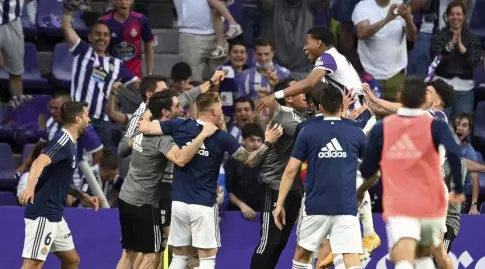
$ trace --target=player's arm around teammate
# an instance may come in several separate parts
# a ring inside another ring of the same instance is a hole
[[[269,149],[280,138],[283,133],[283,128],[279,124],[275,124],[272,128],[267,127],[265,133],[265,141],[263,145],[258,149],[252,152],[248,152],[245,148],[241,146],[232,156],[232,158],[249,167],[255,167],[261,163]]]

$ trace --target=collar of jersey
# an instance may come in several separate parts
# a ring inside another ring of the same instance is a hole
[[[198,121],[196,122],[202,125],[205,125],[207,123],[203,121],[202,121],[199,119],[195,120]]]
[[[408,108],[402,107],[404,108],[399,108],[397,112],[397,115],[402,116],[414,117],[417,116],[424,114],[424,110],[420,109],[416,109]]]
[[[341,120],[341,118],[337,117],[328,117],[324,118],[324,120]]]
[[[323,113],[318,113],[320,114],[316,114],[315,117],[323,117]]]
[[[73,143],[77,143],[76,142],[72,136],[66,129],[62,128],[62,132],[63,131],[67,134],[68,134],[69,137]]]

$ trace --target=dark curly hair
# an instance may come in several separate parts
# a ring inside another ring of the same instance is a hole
[[[443,104],[444,108],[446,108],[454,104],[455,98],[455,94],[453,86],[452,86],[441,79],[437,79],[433,81],[428,83],[428,86],[432,86],[436,91],[440,98]]]

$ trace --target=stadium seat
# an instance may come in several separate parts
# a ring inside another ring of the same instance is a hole
[[[26,144],[23,149],[22,154],[22,162],[24,162],[30,154],[36,145],[37,144]]]
[[[37,18],[38,31],[54,37],[62,37],[63,35],[61,28],[61,23],[63,8],[63,1],[53,0],[44,0],[39,2]],[[72,25],[74,29],[80,36],[85,37],[89,31],[81,17],[82,12],[76,12],[73,17]]]
[[[17,206],[18,204],[16,199],[15,194],[9,191],[0,191],[0,206]]]
[[[33,24],[30,22],[27,10],[27,5],[30,5],[26,3],[24,6],[21,17],[21,20],[23,28],[24,36],[29,37],[35,37],[37,34],[37,27],[35,23]]]
[[[474,118],[475,126],[473,131],[473,135],[480,146],[484,146],[485,144],[485,102],[479,102],[476,108],[475,115],[475,120]]]
[[[70,88],[73,58],[72,54],[69,52],[69,48],[67,43],[57,43],[54,49],[52,61],[52,73],[55,84],[61,86],[65,88]]]
[[[6,121],[5,121],[3,113],[3,110],[0,106],[0,140],[4,141],[12,138],[13,134],[13,129],[6,125]]]
[[[476,102],[485,101],[485,72],[484,65],[483,61],[480,61],[480,62],[474,70],[474,75],[475,89],[474,87]]]
[[[24,88],[31,90],[44,90],[49,87],[47,79],[42,78],[40,73],[36,46],[32,43],[25,43],[24,66],[24,72],[22,76],[23,80]],[[0,79],[2,87],[8,87],[8,81],[9,75],[4,69],[0,69]]]
[[[15,171],[12,151],[10,145],[4,143],[0,143],[0,160],[1,158],[0,165],[0,189],[12,189],[16,187],[17,181],[14,176]]]
[[[483,202],[480,206],[480,214],[485,214],[485,202]]]
[[[476,1],[475,4],[473,13],[470,20],[469,27],[472,32],[473,33],[481,38],[485,38],[485,21],[483,18],[483,12],[485,9],[485,1]]]

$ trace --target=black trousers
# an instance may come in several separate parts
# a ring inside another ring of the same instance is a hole
[[[261,201],[262,203],[262,211],[260,216],[261,226],[261,239],[254,252],[251,261],[250,269],[275,269],[282,252],[285,248],[295,223],[299,215],[302,197],[299,190],[293,190],[289,192],[285,202],[286,220],[286,224],[281,231],[276,225],[274,221],[274,211],[278,196],[278,191],[274,190],[267,184]]]

